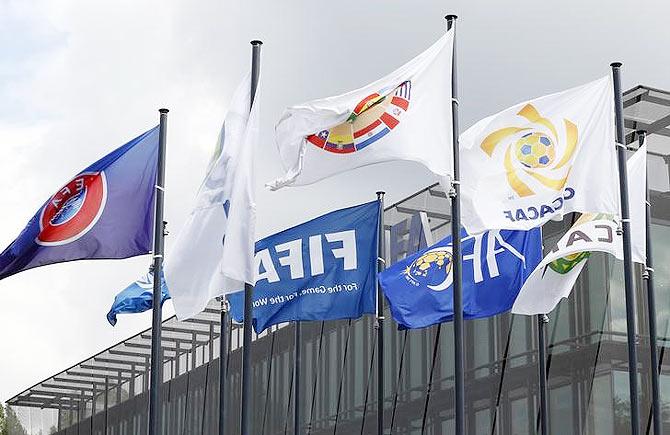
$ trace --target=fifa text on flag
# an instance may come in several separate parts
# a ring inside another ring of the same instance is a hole
[[[375,313],[375,278],[378,243],[377,231],[380,208],[377,201],[335,211],[263,239],[256,244],[256,255],[257,279],[253,294],[253,327],[258,333],[272,325],[288,321],[307,320],[327,320],[357,318],[366,313]],[[244,292],[239,292],[228,295],[233,319],[243,322]]]

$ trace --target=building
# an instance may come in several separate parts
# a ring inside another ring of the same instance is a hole
[[[550,313],[547,331],[550,428],[554,434],[629,434],[628,370],[622,264],[603,254],[593,254],[571,297]],[[147,330],[39,383],[7,401],[23,421],[39,417],[45,433],[52,425],[58,434],[146,434],[148,369],[151,331]],[[300,406],[304,434],[376,434],[376,352],[374,322],[369,316],[358,320],[303,324]],[[504,315],[465,323],[467,432],[473,434],[533,434],[538,428],[538,396],[537,317]],[[422,330],[397,331],[394,323],[387,320],[384,362],[385,400],[385,434],[453,434],[453,328],[449,323]],[[218,434],[219,345],[219,306],[213,302],[205,312],[189,322],[165,321],[163,332],[164,365],[163,412],[165,434]],[[670,93],[639,85],[625,93],[626,142],[636,146],[636,129],[649,131],[649,185],[651,190],[659,352],[661,359],[661,385],[665,431],[670,433],[670,359],[666,351],[670,346],[670,270],[664,267],[670,260]],[[293,325],[285,325],[255,337],[252,349],[253,409],[253,434],[293,434]],[[448,200],[440,189],[433,185],[386,209],[387,264],[418,249],[428,239],[438,240],[450,231]],[[641,269],[636,273],[640,396],[642,433],[651,433],[648,324],[649,320]],[[237,326],[231,331],[231,350],[225,362],[228,368],[225,424],[229,434],[239,434],[239,405],[242,331]],[[556,240],[571,223],[567,220],[545,226],[545,246]]]

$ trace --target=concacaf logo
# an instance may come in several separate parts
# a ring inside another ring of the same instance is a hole
[[[564,118],[562,128],[560,132],[550,120],[542,116],[532,104],[526,104],[517,114],[531,123],[531,127],[507,127],[499,129],[488,135],[481,143],[481,149],[491,158],[497,148],[505,150],[503,160],[507,181],[514,192],[520,197],[527,197],[535,194],[537,188],[545,187],[557,191],[562,190],[565,186],[574,158],[578,140],[578,127],[572,122]]]

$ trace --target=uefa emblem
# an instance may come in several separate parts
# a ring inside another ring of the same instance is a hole
[[[361,150],[382,138],[399,124],[401,116],[408,110],[411,96],[411,81],[405,81],[397,87],[383,90],[368,96],[358,103],[346,121],[336,126],[307,137],[307,141],[326,151],[338,154],[344,154],[353,153]]]
[[[105,174],[101,172],[87,172],[78,175],[67,183],[55,194],[51,198],[43,208],[40,215],[40,232],[35,241],[38,245],[49,246],[56,246],[70,243],[82,237],[96,224],[104,209],[107,198],[107,186]]]

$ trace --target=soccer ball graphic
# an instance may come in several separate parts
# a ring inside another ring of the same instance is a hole
[[[451,270],[452,264],[452,253],[446,250],[436,250],[427,252],[412,263],[406,272],[415,280],[430,285],[434,285],[442,283]]]
[[[553,143],[547,135],[537,132],[532,132],[524,135],[516,142],[515,147],[516,156],[519,162],[524,166],[531,169],[540,168],[544,168],[550,165],[553,161],[555,157],[555,148]]]

